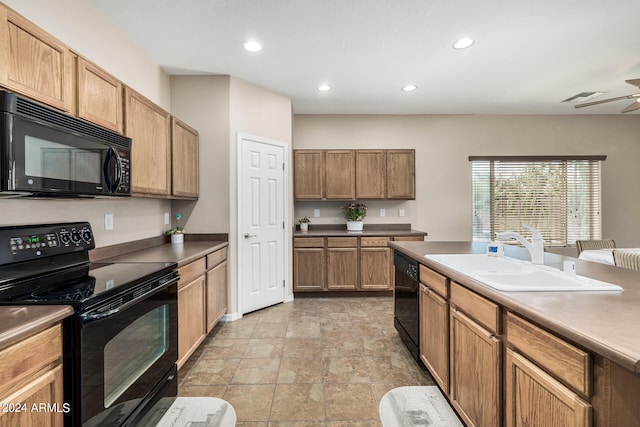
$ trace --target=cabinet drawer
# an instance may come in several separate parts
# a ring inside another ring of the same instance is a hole
[[[577,391],[589,398],[591,391],[591,371],[590,367],[591,359],[589,354],[560,339],[554,335],[511,313],[507,313],[507,334],[509,344],[517,349],[541,367]]]
[[[327,240],[327,247],[357,247],[357,237],[328,237]]]
[[[227,248],[225,247],[207,255],[206,260],[206,265],[207,271],[211,269],[222,262],[227,259]]]
[[[178,282],[179,287],[188,283],[197,277],[205,273],[206,269],[206,259],[207,258],[203,257],[184,266],[179,268],[178,271],[181,277],[179,283]]]
[[[500,307],[493,302],[471,291],[456,282],[451,282],[450,291],[450,302],[471,317],[482,324],[485,328],[489,329],[492,333],[498,333]]]
[[[0,351],[0,359],[2,363],[0,367],[0,396],[4,396],[11,390],[50,364],[62,359],[62,330],[60,324],[58,324],[16,343]]]
[[[444,298],[448,297],[447,296],[447,292],[448,278],[423,265],[420,265],[420,281],[426,285],[429,288]]]
[[[361,247],[386,247],[390,239],[389,237],[384,236],[382,237],[362,237],[361,240]]]
[[[324,247],[324,238],[320,237],[316,237],[318,238],[294,238],[294,247],[298,248],[311,247]]]

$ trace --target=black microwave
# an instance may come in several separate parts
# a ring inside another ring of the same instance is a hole
[[[120,134],[6,91],[0,91],[0,197],[7,195],[57,196],[66,197],[131,196],[131,139]]]

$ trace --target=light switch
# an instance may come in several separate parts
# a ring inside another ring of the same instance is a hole
[[[405,215],[405,210],[403,209],[399,209],[399,215],[400,217],[404,217]]]
[[[320,217],[320,209],[314,209],[314,217]]]
[[[379,211],[379,216],[381,217],[385,217],[386,215],[386,210],[382,208]]]
[[[113,230],[113,214],[109,213],[110,214],[105,214],[104,219],[104,226],[106,231]]]

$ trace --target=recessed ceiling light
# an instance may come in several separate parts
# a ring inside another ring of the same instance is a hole
[[[411,92],[416,90],[417,88],[417,86],[412,84],[411,84],[404,86],[402,89],[402,91],[407,92]]]
[[[331,90],[331,86],[330,86],[327,84],[322,84],[318,86],[318,90],[324,92]]]
[[[262,45],[258,42],[254,40],[248,40],[243,43],[243,47],[248,51],[253,52],[257,52],[261,50],[262,49]]]
[[[456,49],[464,49],[470,47],[474,42],[474,40],[470,38],[465,37],[458,40],[452,46]]]

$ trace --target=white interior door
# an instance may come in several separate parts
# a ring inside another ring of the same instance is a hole
[[[284,163],[284,145],[246,137],[241,137],[241,161],[239,179],[239,244],[240,248],[239,271],[240,286],[242,294],[242,313],[246,313],[262,308],[283,302],[285,294],[285,209],[286,205]]]

